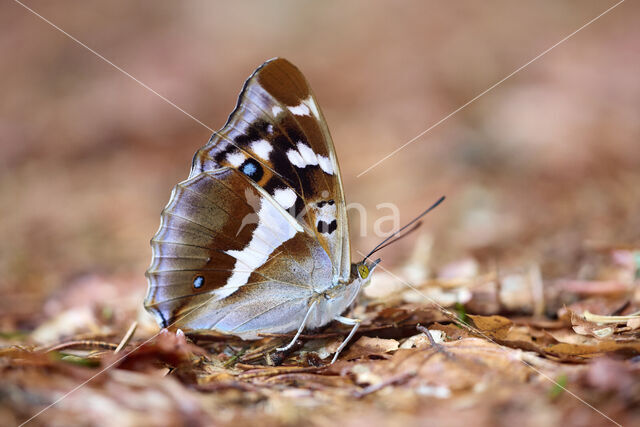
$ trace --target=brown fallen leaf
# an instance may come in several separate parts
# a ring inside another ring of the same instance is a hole
[[[387,357],[387,353],[395,351],[399,348],[399,342],[394,339],[371,338],[366,336],[363,336],[350,346],[348,350],[341,358],[345,360],[351,360],[363,357],[376,356]]]
[[[502,340],[506,338],[513,325],[512,321],[504,317],[496,315],[490,316],[468,315],[472,320],[476,328],[480,331],[492,338]]]
[[[526,380],[533,372],[520,361],[519,350],[510,349],[478,338],[467,338],[456,341],[443,343],[436,348],[430,347],[419,349],[400,349],[388,360],[377,360],[352,363],[341,368],[342,375],[350,373],[354,375],[358,384],[368,386],[386,382],[405,374],[415,376],[406,383],[414,387],[418,384],[433,386],[441,386],[453,391],[472,390],[476,387],[492,383],[507,383],[512,381],[521,382]]]
[[[640,343],[636,341],[629,341],[599,340],[592,343],[562,342],[546,333],[538,333],[528,327],[513,327],[510,320],[500,316],[471,316],[470,317],[478,329],[489,338],[499,344],[514,348],[518,348],[557,358],[564,361],[581,362],[588,358],[614,353],[626,357],[632,357],[640,353]]]
[[[602,341],[595,345],[587,344],[559,343],[544,347],[544,351],[549,354],[559,356],[575,356],[586,359],[614,353],[624,357],[633,357],[640,354],[640,342],[618,342],[610,340],[611,341]]]

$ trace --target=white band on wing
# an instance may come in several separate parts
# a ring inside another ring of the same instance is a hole
[[[225,285],[216,292],[219,298],[225,298],[247,283],[251,274],[268,260],[270,255],[280,246],[291,238],[302,229],[288,213],[282,207],[291,204],[292,196],[295,203],[295,194],[291,189],[277,190],[275,202],[261,187],[253,186],[262,193],[260,200],[260,207],[257,213],[258,224],[248,244],[241,250],[229,250],[224,252],[236,259],[232,275],[228,279]]]

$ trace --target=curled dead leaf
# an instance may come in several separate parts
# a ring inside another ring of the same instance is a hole
[[[569,310],[573,330],[580,335],[589,335],[601,339],[611,336],[614,332],[614,327],[610,326],[604,326],[593,321],[588,321],[585,317],[578,314],[570,310]]]

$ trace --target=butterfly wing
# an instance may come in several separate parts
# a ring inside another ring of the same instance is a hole
[[[262,188],[235,168],[224,167],[217,170],[199,174],[179,184],[174,188],[170,202],[163,211],[160,228],[152,240],[153,260],[147,272],[149,288],[144,307],[156,316],[159,324],[165,327],[171,324],[188,330],[213,329],[251,339],[261,332],[284,332],[297,328],[306,312],[309,300],[315,291],[313,284],[330,284],[332,276],[331,261],[316,240]]]
[[[153,260],[147,274],[150,287],[144,304],[163,327],[170,324],[187,329],[213,329],[247,338],[256,338],[258,332],[287,332],[300,326],[312,295],[350,277],[350,258],[346,210],[339,170],[331,137],[308,83],[297,68],[284,59],[274,59],[263,64],[245,83],[236,107],[226,123],[194,157],[189,179],[176,186],[169,203],[163,212],[160,229],[152,240]]]
[[[303,228],[317,240],[330,257],[335,281],[348,282],[351,265],[347,214],[339,168],[332,140],[324,118],[308,83],[300,71],[285,59],[277,58],[267,62],[257,69],[245,84],[235,109],[222,129],[214,134],[208,144],[195,154],[190,177],[224,166],[238,169],[251,178],[268,193],[301,224]]]

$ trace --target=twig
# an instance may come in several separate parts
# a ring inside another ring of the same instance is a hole
[[[283,367],[272,367],[264,369],[259,369],[248,371],[238,375],[238,380],[244,380],[258,377],[267,376],[273,376],[288,373],[301,373],[318,372],[326,369],[326,366],[318,367],[308,367],[288,366]]]
[[[435,341],[430,332],[427,328],[421,325],[416,325],[416,329],[421,332],[425,334],[433,347],[437,347],[438,345]]]
[[[437,353],[441,353],[447,358],[454,359],[454,355],[449,352],[440,344],[436,342],[430,332],[426,327],[417,324],[416,329],[426,335],[432,347]]]
[[[116,344],[102,341],[86,340],[72,340],[47,347],[41,348],[36,349],[35,352],[43,352],[48,353],[50,352],[63,350],[71,348],[82,347],[86,347],[94,349],[112,350],[118,347]]]
[[[388,379],[377,384],[371,385],[365,388],[361,391],[357,391],[354,393],[356,398],[361,398],[365,396],[376,392],[386,387],[393,385],[397,385],[405,382],[417,375],[417,372],[413,371],[409,371],[395,376]]]
[[[133,336],[137,328],[137,321],[134,321],[131,325],[127,331],[119,344],[116,348],[114,352],[114,354],[116,354],[120,352],[129,342]]]

